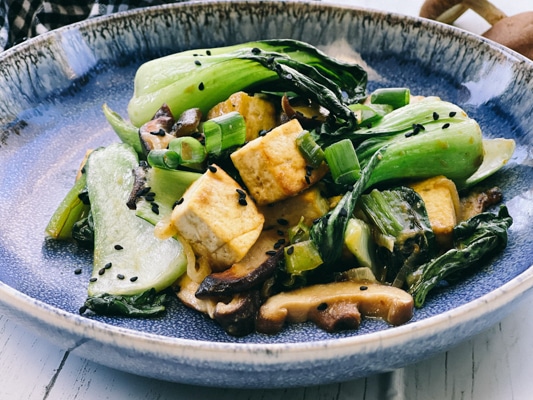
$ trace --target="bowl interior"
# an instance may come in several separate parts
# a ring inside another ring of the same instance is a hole
[[[369,90],[384,86],[407,86],[414,94],[435,95],[460,105],[479,122],[486,136],[514,138],[517,143],[516,154],[510,163],[486,184],[501,186],[514,223],[510,230],[509,245],[502,255],[482,266],[463,282],[431,295],[426,305],[415,313],[412,323],[432,317],[477,299],[519,276],[531,266],[533,249],[529,219],[533,213],[531,153],[533,117],[530,113],[533,96],[532,63],[495,45],[453,28],[417,19],[350,8],[340,8],[311,3],[288,4],[281,2],[221,2],[157,7],[84,22],[34,39],[0,55],[0,222],[0,282],[32,298],[75,315],[85,299],[91,268],[92,254],[69,243],[60,243],[45,239],[43,232],[50,216],[73,182],[77,167],[86,150],[118,141],[101,112],[103,102],[125,117],[136,68],[145,60],[186,49],[211,47],[273,37],[301,39],[317,46],[329,54],[364,62],[370,74]],[[175,300],[164,316],[149,320],[95,316],[87,317],[110,325],[164,336],[223,343],[290,343],[320,341],[368,334],[390,328],[380,321],[365,321],[359,330],[330,335],[306,324],[292,326],[275,336],[254,334],[241,338],[228,336],[210,320],[184,307]],[[81,267],[81,275],[73,272]]]

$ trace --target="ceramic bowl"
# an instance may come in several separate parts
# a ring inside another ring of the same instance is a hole
[[[532,233],[533,196],[532,149],[533,62],[491,42],[452,27],[425,20],[343,6],[328,5],[315,2],[195,2],[150,8],[89,20],[45,34],[6,51],[0,57],[0,311],[32,329],[64,349],[98,363],[137,374],[172,381],[209,386],[269,388],[322,384],[351,379],[398,368],[444,351],[499,321],[533,287],[532,260],[533,248]],[[218,46],[274,37],[305,40],[333,55],[359,60],[370,71],[369,91],[380,86],[408,86],[415,94],[436,95],[458,104],[479,121],[486,136],[514,138],[518,146],[512,161],[491,180],[504,190],[506,203],[514,219],[506,251],[465,281],[433,295],[408,324],[393,328],[374,320],[365,320],[360,329],[330,335],[309,324],[294,325],[273,336],[254,334],[241,338],[229,337],[212,321],[173,302],[164,316],[148,319],[79,316],[78,309],[83,303],[91,267],[91,254],[73,245],[45,240],[44,231],[48,219],[73,182],[76,168],[87,149],[117,141],[100,110],[104,101],[124,116],[136,68],[145,60],[186,49]]]

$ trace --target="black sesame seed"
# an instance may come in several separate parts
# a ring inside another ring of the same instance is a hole
[[[362,285],[361,287],[360,285],[360,290],[363,291],[367,290],[368,288],[368,286]]]
[[[403,135],[407,138],[413,136],[413,132],[411,131],[404,134],[406,135]]]
[[[112,267],[112,263],[110,262],[109,262],[105,264],[104,268],[106,269],[110,269]]]
[[[122,280],[126,277],[122,274],[117,274],[117,278],[121,280]]]
[[[151,209],[154,214],[159,215],[159,207],[157,203],[152,203],[151,205]]]
[[[272,256],[276,254],[277,252],[274,250],[269,250],[264,253],[267,255]]]
[[[194,61],[195,65],[200,66],[201,64],[202,63],[198,60],[196,60]]]
[[[122,250],[123,248],[124,247],[119,244],[118,244],[114,246],[115,250]]]
[[[277,222],[279,225],[283,225],[285,226],[289,224],[289,221],[283,218],[279,218],[278,220],[277,218]]]
[[[433,120],[435,120],[435,121],[439,119],[439,114],[437,112],[433,112]]]
[[[104,274],[106,270],[105,268],[101,268],[98,272],[99,275],[103,275]]]
[[[259,131],[258,135],[261,136],[265,136],[268,132],[269,131],[263,129]]]
[[[165,130],[161,128],[157,131],[151,131],[150,134],[157,136],[165,136],[166,134]]]
[[[261,53],[261,50],[259,48],[255,47],[253,48],[252,48],[251,52],[256,55]]]
[[[286,240],[283,238],[279,239],[278,239],[277,243],[281,244],[285,244]]]
[[[81,274],[82,270],[81,268],[76,268],[74,271],[75,274],[77,275]]]
[[[144,187],[144,188],[140,190],[137,194],[140,198],[140,196],[144,196],[145,195],[151,191],[151,187]]]
[[[307,175],[305,175],[305,180],[307,184],[311,184],[311,180],[309,176]]]
[[[442,127],[442,129],[446,129],[449,128],[450,124],[449,123],[445,123]]]
[[[131,280],[129,281],[134,282],[138,280],[138,277],[136,276],[134,276],[129,279]]]
[[[240,198],[239,197],[238,202],[241,206],[246,206],[247,204],[247,202],[245,198]]]
[[[97,280],[97,278],[95,277],[93,277],[89,279],[89,282],[96,282]]]
[[[280,236],[284,236],[285,232],[284,234],[284,231],[280,230],[277,230],[277,234]]]
[[[173,204],[173,208],[183,203],[184,202],[184,198],[182,197]]]
[[[206,50],[206,55],[210,56],[211,55],[211,51],[210,50]]]
[[[275,243],[273,246],[273,247],[275,250],[279,249],[282,245],[281,243]]]
[[[208,168],[210,172],[215,173],[217,172],[217,168],[215,166],[211,165],[209,165]]]
[[[456,113],[457,112],[453,111],[449,113],[449,115],[452,119],[456,114]]]
[[[146,201],[150,202],[154,202],[155,201],[155,197],[153,196],[146,195],[144,196]]]
[[[324,303],[320,303],[317,307],[317,310],[322,311],[326,310],[328,306],[327,303],[323,302]]]
[[[287,249],[287,253],[288,255],[292,255],[294,252],[294,247],[290,246],[292,247],[290,247]]]
[[[200,82],[198,86],[198,88],[201,92],[202,91],[206,88],[205,87],[203,82]]]
[[[245,193],[242,189],[238,188],[237,187],[236,192],[240,195],[238,196],[242,198],[246,197],[246,191]]]

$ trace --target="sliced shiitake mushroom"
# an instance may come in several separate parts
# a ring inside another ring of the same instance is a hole
[[[171,134],[177,137],[190,136],[197,132],[202,118],[202,111],[198,108],[190,108],[192,109],[185,110],[174,124],[171,129]]]
[[[194,282],[187,275],[183,275],[174,286],[177,297],[188,307],[205,314],[215,321],[229,334],[235,336],[243,336],[253,332],[255,325],[255,321],[260,302],[259,291],[253,290],[227,297],[199,299],[195,295],[198,288],[198,283]]]
[[[248,290],[263,282],[274,273],[276,266],[283,254],[282,246],[276,246],[281,243],[279,234],[274,230],[263,231],[254,245],[242,260],[234,264],[228,269],[224,271],[209,274],[201,283],[196,293],[196,297],[201,298],[206,298],[216,296],[230,295]],[[273,250],[277,247],[281,247],[277,250]]]
[[[272,334],[280,331],[286,323],[298,323],[308,321],[313,322],[323,329],[330,331],[358,327],[361,316],[365,316],[381,318],[392,325],[400,325],[412,319],[414,303],[411,295],[401,289],[380,284],[363,282],[345,281],[314,285],[287,292],[280,293],[271,297],[260,307],[256,322],[256,331]]]
[[[169,107],[164,103],[151,120],[142,125],[139,130],[139,134],[143,150],[147,153],[152,150],[166,149],[170,141],[176,137],[169,133],[175,121]]]

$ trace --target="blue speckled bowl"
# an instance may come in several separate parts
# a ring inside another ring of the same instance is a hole
[[[265,1],[249,2],[194,3],[152,8],[86,21],[33,39],[0,54],[0,309],[63,348],[106,366],[156,378],[201,385],[236,387],[284,387],[341,381],[397,368],[443,351],[499,321],[533,285],[532,262],[533,167],[532,151],[533,63],[517,54],[478,37],[444,25],[413,18],[317,3]],[[509,245],[503,255],[462,283],[430,297],[428,303],[404,326],[392,328],[376,321],[365,321],[360,330],[330,335],[306,324],[293,326],[274,336],[256,334],[241,338],[230,337],[210,321],[174,302],[166,315],[151,320],[78,316],[78,307],[84,302],[92,255],[69,244],[45,241],[43,231],[48,219],[72,183],[77,166],[86,149],[116,141],[100,110],[104,101],[123,115],[132,91],[132,80],[136,67],[147,59],[184,49],[216,46],[271,37],[302,39],[343,57],[361,57],[370,69],[370,89],[380,86],[409,86],[415,94],[436,95],[461,105],[481,124],[486,135],[514,138],[518,144],[514,159],[490,182],[502,186],[506,202],[515,221],[511,228]],[[82,268],[82,274],[73,274],[75,268]]]

